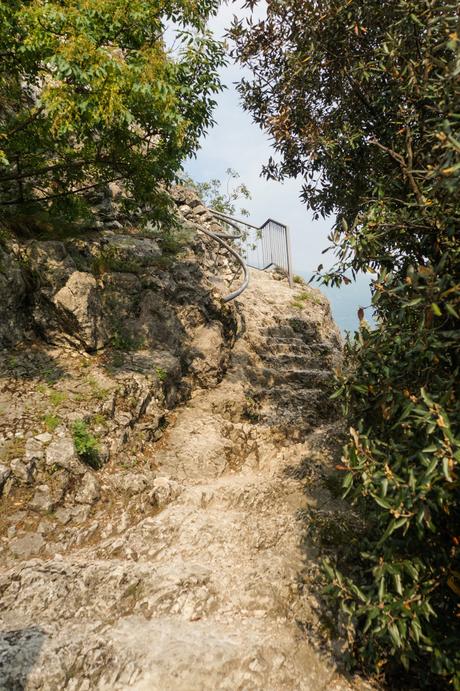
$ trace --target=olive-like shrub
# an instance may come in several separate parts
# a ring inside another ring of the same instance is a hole
[[[233,22],[234,56],[253,72],[239,87],[246,108],[270,135],[278,156],[264,167],[268,177],[304,176],[303,197],[317,215],[336,214],[331,240],[337,256],[337,265],[323,276],[333,286],[349,280],[350,274],[365,270],[372,279],[373,305],[378,323],[374,330],[363,324],[358,335],[348,343],[336,394],[342,400],[351,425],[341,464],[344,489],[366,520],[358,551],[327,563],[330,596],[345,615],[355,663],[388,678],[391,688],[460,688],[460,406],[459,402],[460,362],[460,41],[458,3],[442,0],[273,0],[263,21]]]

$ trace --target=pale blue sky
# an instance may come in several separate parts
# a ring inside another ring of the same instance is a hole
[[[230,65],[222,71],[222,80],[228,87],[218,98],[218,106],[215,112],[216,126],[206,135],[196,160],[187,161],[186,170],[197,181],[204,181],[213,178],[226,179],[225,170],[232,167],[239,172],[242,181],[247,184],[252,194],[252,200],[243,203],[250,213],[250,220],[260,226],[269,216],[286,224],[291,228],[294,272],[308,272],[322,263],[326,265],[332,258],[331,252],[323,256],[320,251],[328,246],[327,235],[332,224],[332,220],[314,221],[312,215],[299,199],[301,181],[291,180],[281,183],[266,180],[260,177],[261,168],[273,152],[267,137],[252,120],[250,114],[243,111],[233,83],[241,79],[242,71],[240,66]],[[211,21],[211,28],[219,38],[223,37],[226,28],[230,25],[233,14],[243,15],[242,0],[221,5],[218,16]]]

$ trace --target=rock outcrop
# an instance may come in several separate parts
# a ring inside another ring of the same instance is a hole
[[[32,279],[41,278],[33,296],[26,284],[15,295],[29,315],[29,323],[14,321],[12,302],[5,305],[12,327],[1,334],[4,344],[29,336],[29,340],[8,349],[2,368],[0,485],[2,489],[0,599],[0,689],[120,689],[188,691],[239,689],[327,691],[362,688],[339,673],[332,658],[330,637],[323,635],[321,604],[316,595],[318,563],[307,529],[309,512],[333,513],[341,509],[323,484],[336,447],[337,425],[329,394],[332,369],[340,358],[339,339],[326,299],[306,286],[293,290],[269,273],[252,272],[250,288],[230,307],[220,298],[234,272],[228,258],[213,254],[212,246],[194,236],[189,253],[166,264],[157,239],[117,230],[100,232],[96,239],[28,243],[17,255]],[[192,193],[175,190],[178,207],[188,224],[216,223]]]

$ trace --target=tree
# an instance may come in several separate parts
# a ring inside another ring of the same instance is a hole
[[[331,592],[347,616],[357,661],[389,676],[410,670],[411,677],[395,683],[409,686],[419,670],[418,685],[460,688],[459,615],[460,578],[459,491],[460,436],[459,371],[460,267],[460,48],[458,4],[447,0],[324,0],[271,0],[264,21],[235,21],[231,29],[235,57],[254,74],[239,84],[244,106],[271,136],[279,161],[270,160],[264,168],[267,177],[304,176],[303,198],[316,214],[337,214],[330,239],[337,255],[336,267],[324,275],[324,281],[339,285],[347,270],[373,273],[373,304],[380,323],[374,331],[364,327],[346,347],[345,368],[339,375],[338,391],[352,426],[343,455],[344,487],[365,515],[368,528],[360,540],[361,549],[344,562],[327,565]],[[247,7],[255,7],[259,0],[248,0]]]
[[[210,208],[221,213],[233,216],[237,213],[242,216],[248,217],[249,213],[247,209],[240,207],[238,210],[236,203],[242,199],[251,199],[251,194],[248,188],[243,182],[236,185],[232,184],[240,178],[239,173],[231,168],[226,169],[227,180],[224,187],[222,181],[216,178],[202,182],[196,182],[188,176],[183,177],[185,184],[192,186],[206,205]]]
[[[137,202],[156,200],[159,181],[171,182],[184,158],[194,153],[201,135],[212,122],[213,96],[221,87],[217,72],[224,59],[223,47],[206,30],[206,18],[217,10],[218,0],[68,0],[1,0],[0,8],[0,206],[4,214],[45,207],[51,211],[76,199],[77,193],[116,179],[122,179]],[[174,35],[176,42],[168,49],[165,36]]]

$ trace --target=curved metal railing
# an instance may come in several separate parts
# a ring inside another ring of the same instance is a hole
[[[239,236],[239,249],[244,260],[248,266],[262,270],[266,270],[274,266],[284,272],[287,276],[291,287],[293,286],[293,272],[289,228],[284,224],[270,218],[259,227],[247,222],[213,210],[212,212],[218,220],[222,221],[235,229]]]
[[[267,220],[262,226],[258,227],[240,219],[236,219],[226,214],[210,209],[215,218],[235,230],[236,234],[214,232],[201,227],[201,231],[221,244],[239,263],[243,271],[243,281],[239,288],[233,291],[223,298],[226,303],[239,296],[249,286],[249,275],[248,266],[262,270],[266,270],[272,267],[276,267],[287,274],[290,286],[293,286],[292,264],[289,231],[287,226],[271,219]],[[226,242],[226,240],[238,241],[241,254],[236,249]]]
[[[228,302],[239,296],[249,285],[249,274],[248,267],[244,259],[239,255],[237,251],[228,244],[223,238],[230,239],[238,239],[240,235],[230,235],[222,233],[216,233],[208,230],[200,226],[200,231],[219,242],[239,263],[241,265],[243,272],[243,282],[238,289],[230,293],[223,298],[224,302]]]

